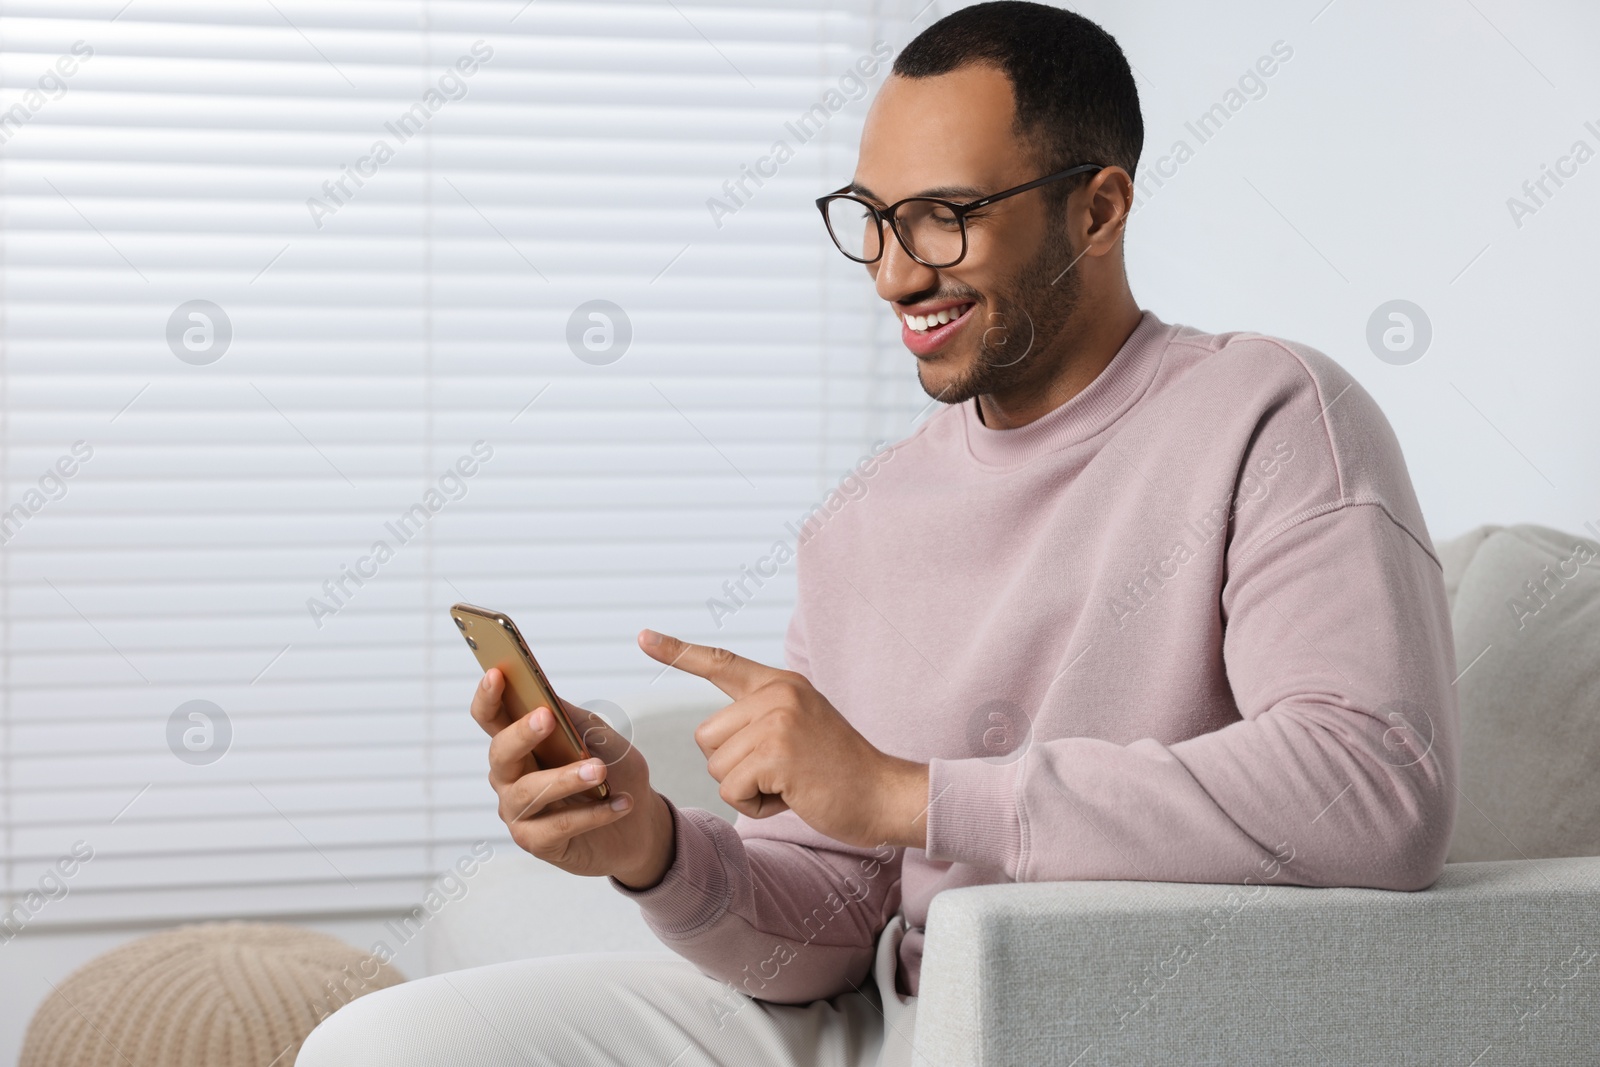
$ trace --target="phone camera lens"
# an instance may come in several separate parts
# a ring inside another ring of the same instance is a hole
[[[472,637],[468,636],[465,639],[470,648],[475,651],[479,648],[476,642]]]
[[[466,624],[460,617],[452,616],[453,621],[460,631],[465,632],[466,628]]]

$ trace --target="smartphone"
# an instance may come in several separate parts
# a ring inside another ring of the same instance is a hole
[[[532,751],[540,768],[554,768],[589,758],[589,751],[514,623],[506,614],[459,602],[450,608],[450,615],[483,669],[498,668],[504,677],[503,704],[514,718],[520,719],[542,706],[551,709],[557,728]],[[610,794],[607,784],[602,782],[578,795],[605,800]]]

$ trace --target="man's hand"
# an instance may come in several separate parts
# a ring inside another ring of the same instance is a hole
[[[808,826],[834,840],[866,848],[881,844],[925,848],[928,766],[890,756],[873,747],[801,674],[759,664],[722,649],[690,644],[647,630],[639,634],[640,647],[654,659],[710,681],[735,701],[700,724],[694,738],[707,758],[708,771],[721,785],[720,796],[739,812],[758,819],[792,809]]]
[[[563,701],[563,706],[592,755],[579,763],[541,770],[531,750],[557,727],[550,709],[542,707],[520,719],[513,719],[501,704],[505,681],[497,669],[490,669],[473,694],[471,715],[492,738],[489,748],[489,780],[499,797],[499,814],[517,844],[532,855],[578,875],[610,875],[634,889],[648,888],[662,880],[674,856],[672,816],[662,797],[651,788],[644,756],[595,714]],[[603,801],[577,796],[600,782],[609,782],[612,796]]]

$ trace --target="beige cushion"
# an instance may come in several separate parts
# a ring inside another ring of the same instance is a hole
[[[1443,577],[1449,605],[1453,614],[1457,595],[1462,577],[1478,550],[1489,536],[1504,528],[1496,525],[1485,525],[1437,546],[1437,551],[1443,567]]]
[[[1458,816],[1448,860],[1454,862],[1600,855],[1600,543],[1534,525],[1481,528],[1439,547],[1452,600],[1462,735],[1462,759]]]
[[[288,1067],[303,1041],[320,1020],[354,998],[405,980],[393,967],[326,934],[288,925],[229,922],[183,926],[133,940],[91,961],[64,980],[38,1008],[28,1029],[18,1067]]]
[[[695,741],[694,730],[703,721],[731,701],[721,699],[700,704],[679,706],[670,710],[653,714],[641,714],[632,725],[631,739],[645,756],[650,769],[652,786],[680,807],[692,807],[709,811],[731,822],[738,814],[720,798],[718,781],[707,770],[706,758]]]

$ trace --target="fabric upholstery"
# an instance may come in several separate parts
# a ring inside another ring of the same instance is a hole
[[[1442,565],[1444,582],[1448,601],[1453,613],[1462,576],[1483,543],[1489,536],[1503,528],[1495,525],[1484,525],[1459,536],[1436,544],[1436,552]]]
[[[1427,892],[1132,882],[1071,882],[965,888],[941,894],[932,902],[915,1041],[942,1067],[1031,1064],[1095,1065],[1178,1064],[1195,1067],[1455,1064],[1593,1064],[1600,1045],[1600,956],[1594,935],[1600,891],[1600,858],[1451,865]]]
[[[1448,859],[1452,862],[1600,855],[1600,547],[1594,541],[1538,526],[1486,527],[1454,542],[1440,554],[1451,559],[1472,549],[1457,577],[1452,618],[1456,644],[1462,748],[1457,822]]]

